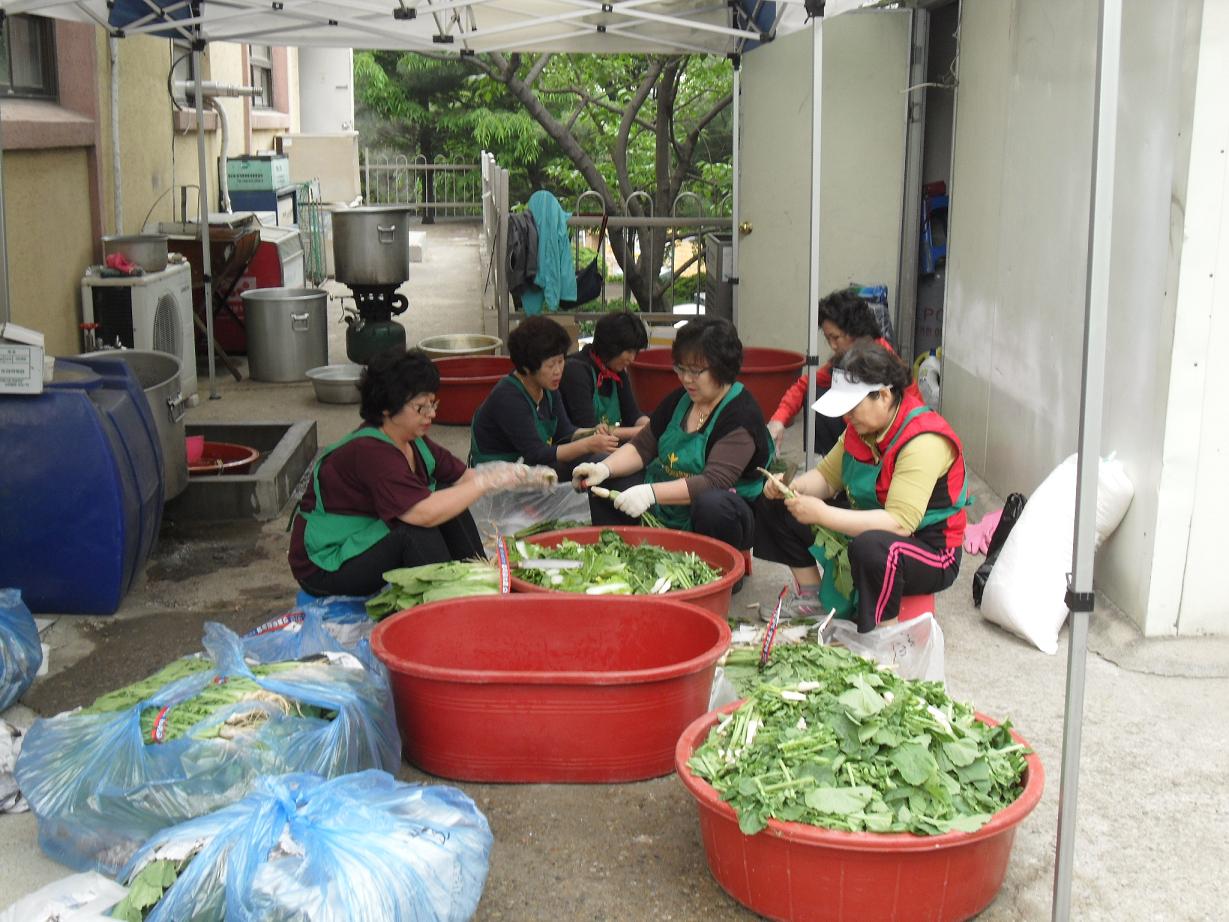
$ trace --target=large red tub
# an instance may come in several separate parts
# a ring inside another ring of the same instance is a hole
[[[766,420],[771,416],[787,388],[799,378],[804,360],[803,354],[787,350],[746,346],[743,351],[743,363],[738,379],[755,398]],[[634,394],[640,407],[646,414],[651,413],[668,394],[682,385],[673,369],[672,351],[667,348],[652,348],[640,352],[630,367],[629,372]]]
[[[975,832],[930,836],[842,832],[804,824],[770,820],[766,829],[751,837],[741,833],[735,812],[707,782],[695,776],[686,764],[721,715],[738,707],[738,702],[699,718],[680,735],[676,750],[676,771],[698,804],[701,832],[710,871],[725,891],[737,901],[768,918],[790,922],[834,922],[838,920],[955,922],[973,917],[991,903],[1003,883],[1016,829],[1039,802],[1044,785],[1044,771],[1035,753],[1028,756],[1024,790],[1018,799]],[[995,722],[979,714],[977,718],[990,725]],[[1016,742],[1028,744],[1013,731]]]
[[[724,542],[698,534],[670,529],[635,526],[591,526],[548,532],[526,538],[526,542],[548,547],[554,546],[567,539],[582,544],[592,544],[598,541],[603,531],[612,530],[630,544],[652,544],[673,551],[690,551],[712,566],[721,570],[724,574],[713,582],[691,589],[672,591],[660,596],[636,596],[632,598],[664,598],[696,604],[724,618],[728,615],[733,587],[745,574],[745,564],[742,553]],[[512,591],[558,594],[571,599],[595,597],[539,587],[516,576],[515,571],[510,580]]]
[[[469,425],[478,407],[485,399],[499,379],[513,370],[513,364],[510,358],[503,356],[472,356],[435,359],[434,363],[442,376],[438,392],[439,406],[435,419],[437,423],[455,425]]]
[[[699,607],[663,597],[589,597],[583,604],[566,595],[517,594],[461,598],[422,605],[395,615],[378,624],[372,636],[372,648],[389,669],[405,758],[425,771],[449,779],[500,782],[627,782],[661,776],[672,771],[675,744],[684,727],[706,711],[716,662],[731,643],[726,621]]]

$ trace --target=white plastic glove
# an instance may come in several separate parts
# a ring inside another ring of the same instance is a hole
[[[494,461],[478,465],[474,468],[478,485],[485,492],[497,492],[518,489],[553,488],[557,483],[557,475],[553,469],[545,466],[531,466],[518,462]]]
[[[622,491],[613,502],[614,508],[634,519],[638,519],[657,501],[651,484],[639,484]]]
[[[782,440],[785,429],[784,424],[776,420],[772,420],[767,423],[767,428],[774,443],[779,452]]]
[[[586,462],[577,465],[574,469],[571,482],[574,489],[579,490],[601,484],[611,476],[610,468],[602,462]]]

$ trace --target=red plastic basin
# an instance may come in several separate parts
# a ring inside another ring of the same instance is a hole
[[[706,710],[716,661],[730,645],[730,630],[724,620],[697,606],[664,598],[591,597],[580,606],[574,598],[558,595],[513,594],[505,596],[478,596],[426,604],[394,615],[376,626],[371,641],[375,653],[390,669],[397,719],[407,760],[431,774],[451,779],[500,782],[626,782],[661,776],[672,771],[675,743],[683,729]]]
[[[189,476],[238,475],[249,473],[252,466],[260,457],[260,450],[246,446],[230,443],[204,441],[197,461],[189,465]]]
[[[724,573],[719,579],[700,587],[670,592],[659,596],[637,596],[633,598],[664,598],[696,604],[724,618],[728,615],[733,587],[746,571],[742,552],[721,541],[693,533],[669,529],[638,526],[592,526],[548,532],[526,538],[526,542],[551,547],[567,539],[582,544],[595,544],[603,531],[613,530],[630,544],[652,544],[673,551],[690,551]],[[511,585],[513,592],[544,592],[564,595],[574,599],[582,595],[537,586],[512,574]]]
[[[793,922],[920,920],[941,922],[970,919],[991,903],[1003,883],[1016,829],[1039,802],[1044,785],[1043,765],[1034,753],[1028,756],[1024,790],[1019,798],[975,832],[925,836],[834,831],[810,825],[770,820],[766,829],[751,837],[740,832],[735,812],[709,784],[691,773],[686,763],[721,715],[739,707],[736,703],[700,717],[683,732],[676,747],[676,771],[697,802],[702,836],[710,871],[723,889],[737,901],[768,918]],[[996,722],[978,713],[978,719],[992,725]],[[1015,741],[1028,744],[1013,731]]]
[[[766,420],[771,416],[787,388],[795,382],[801,373],[804,356],[794,351],[759,347],[745,347],[743,351],[743,364],[737,380],[754,396]],[[631,384],[638,404],[645,413],[651,413],[667,395],[681,386],[673,367],[672,351],[668,348],[652,348],[639,352],[629,369]]]
[[[513,370],[514,366],[510,358],[502,356],[475,356],[435,359],[434,363],[442,376],[437,396],[440,403],[435,419],[437,423],[455,425],[469,425],[478,407],[485,399],[497,381]]]

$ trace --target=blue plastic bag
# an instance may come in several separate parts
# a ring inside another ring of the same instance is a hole
[[[123,869],[121,880],[130,881],[149,861],[196,852],[147,917],[147,922],[178,922],[183,919],[254,922],[463,922],[475,913],[487,876],[492,838],[488,822],[470,798],[456,788],[402,783],[383,771],[367,771],[330,780],[299,774],[262,779],[248,796],[231,806],[156,834]]]
[[[37,628],[30,610],[22,601],[19,589],[0,589],[0,713],[5,710],[22,696],[32,683],[42,663],[42,651]]]
[[[354,597],[328,597],[275,617],[243,635],[244,650],[249,662],[269,663],[297,659],[323,652],[347,652],[353,654],[372,672],[387,679],[387,669],[374,654],[370,645],[370,635],[375,623],[367,616],[363,599],[359,599],[357,611],[354,606]]]
[[[155,831],[231,804],[245,796],[262,776],[304,771],[328,777],[374,768],[394,770],[400,765],[400,744],[387,676],[370,670],[350,654],[325,651],[326,660],[297,662],[273,676],[255,676],[245,661],[245,642],[220,624],[206,626],[205,647],[213,666],[168,683],[135,706],[118,712],[82,714],[70,712],[36,722],[27,733],[14,775],[38,820],[40,844],[49,856],[77,870],[97,869],[113,875]],[[154,743],[142,737],[141,710],[157,707],[162,713],[195,697],[209,683],[222,683],[233,677],[247,678],[259,686],[259,694],[211,713],[178,739]],[[331,719],[302,711],[305,707],[325,712]],[[199,734],[220,731],[224,735],[201,739]]]

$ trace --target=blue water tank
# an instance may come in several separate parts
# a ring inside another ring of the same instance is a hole
[[[102,361],[89,368],[57,358],[54,376],[40,395],[0,396],[0,586],[17,587],[31,610],[40,613],[114,614],[152,550],[160,527],[165,487],[161,445],[153,417],[138,379],[124,361]]]

